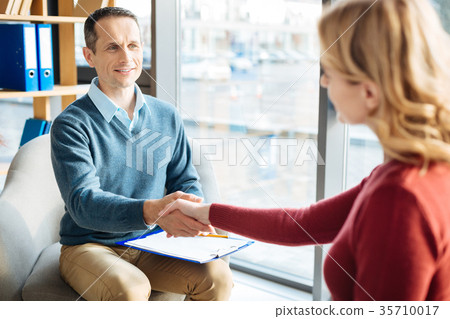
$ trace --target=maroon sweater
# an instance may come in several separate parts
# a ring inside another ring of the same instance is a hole
[[[420,168],[395,161],[377,167],[377,168],[357,186],[337,196],[323,200],[306,208],[270,209],[256,209],[217,204],[211,205],[210,222],[216,227],[261,241],[290,246],[313,244],[333,243],[325,261],[324,274],[328,286],[334,300],[450,300],[450,167],[446,164],[432,164],[425,175],[419,175]]]

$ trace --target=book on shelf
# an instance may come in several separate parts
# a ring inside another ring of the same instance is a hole
[[[12,7],[14,3],[14,0],[0,0],[0,14],[10,14],[11,12]]]
[[[14,0],[14,2],[11,8],[10,15],[19,15],[20,8],[22,3],[22,0]]]
[[[22,0],[22,3],[20,7],[19,14],[22,15],[27,15],[29,14],[32,3],[33,0]]]

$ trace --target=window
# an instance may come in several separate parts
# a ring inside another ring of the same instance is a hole
[[[449,1],[445,0],[432,0],[432,2],[437,11],[440,16],[444,28],[445,28],[448,33],[450,33],[450,5]]]
[[[356,126],[348,126],[348,147],[346,177],[345,188],[348,189],[359,184],[364,177],[368,176],[375,167],[383,162],[383,151],[375,134],[366,126],[362,125]]]
[[[319,96],[319,45],[315,27],[322,10],[322,0],[289,1],[285,0],[237,0],[225,1],[203,0],[181,0],[180,7],[181,22],[180,35],[180,111],[184,118],[187,133],[208,150],[214,166],[224,203],[254,207],[301,207],[316,201],[316,184],[317,162],[321,158],[315,152],[317,143]],[[232,261],[240,266],[255,269],[293,281],[312,284],[313,274],[314,247],[288,247],[258,243],[233,256]]]

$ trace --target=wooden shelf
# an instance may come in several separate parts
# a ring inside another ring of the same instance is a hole
[[[54,16],[32,15],[12,15],[0,14],[0,21],[25,21],[36,22],[53,23],[57,24],[62,23],[84,23],[87,17],[82,17],[60,16]]]
[[[27,91],[29,92],[21,91],[16,91],[3,89],[0,89],[0,99],[5,98],[33,97],[39,97],[62,96],[66,96],[70,95],[83,94],[87,92],[89,88],[89,83],[84,85],[55,85],[53,90],[47,91]]]

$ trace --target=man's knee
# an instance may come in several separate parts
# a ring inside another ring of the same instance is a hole
[[[125,287],[122,289],[116,292],[113,296],[111,300],[114,301],[148,301],[148,300],[150,296],[151,290],[149,287],[141,286],[133,287]]]
[[[116,301],[146,301],[149,299],[151,292],[151,285],[148,279],[144,276],[139,276],[139,278],[130,278],[130,276],[121,276],[123,277],[112,279],[114,278],[109,278],[108,283],[105,285],[109,286],[109,290],[111,295],[111,300]]]
[[[221,260],[216,260],[216,261],[205,264],[204,271],[202,275],[203,277],[200,284],[196,287],[198,287],[197,291],[193,294],[189,296],[189,299],[194,300],[215,300],[219,301],[228,300],[231,294],[231,290],[233,286],[232,274],[228,264]]]
[[[216,293],[214,294],[216,295],[215,300],[229,300],[233,286],[233,281],[231,269],[230,269],[228,264],[220,260],[221,267],[214,268],[211,273],[213,277],[212,281],[214,285]]]

